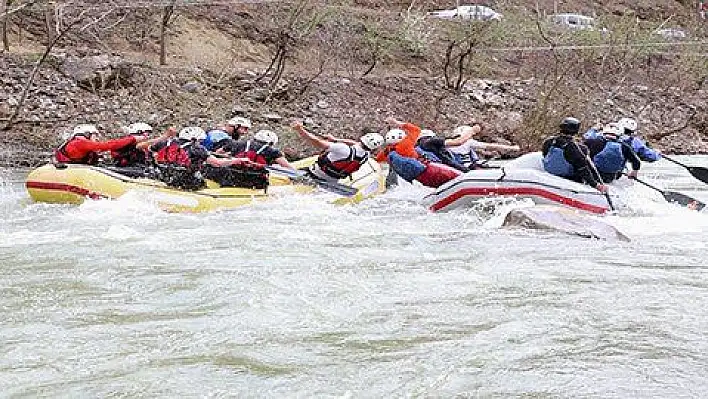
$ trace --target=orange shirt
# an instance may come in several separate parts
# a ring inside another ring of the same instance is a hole
[[[406,137],[398,143],[394,145],[387,145],[382,152],[377,153],[376,160],[379,162],[387,162],[387,158],[390,152],[394,151],[403,156],[416,159],[418,158],[418,154],[415,149],[418,138],[421,132],[421,128],[411,123],[404,123],[401,127],[406,133]]]

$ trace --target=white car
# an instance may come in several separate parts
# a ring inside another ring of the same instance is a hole
[[[587,16],[579,14],[567,13],[559,14],[552,15],[548,18],[555,24],[574,30],[596,30],[594,18]]]
[[[665,28],[661,29],[658,29],[653,32],[654,34],[659,35],[666,39],[683,39],[687,37],[687,35],[685,31],[681,29],[677,28]]]
[[[427,14],[430,16],[445,19],[462,19],[467,20],[490,21],[501,20],[503,16],[490,7],[479,5],[462,5],[454,9],[433,11]]]

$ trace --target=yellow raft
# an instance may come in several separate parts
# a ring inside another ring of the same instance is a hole
[[[140,197],[157,204],[160,208],[170,212],[202,212],[234,208],[268,198],[269,194],[266,189],[256,189],[232,187],[220,187],[213,182],[209,182],[208,188],[195,191],[188,191],[168,186],[160,181],[144,178],[132,178],[103,167],[75,164],[67,164],[59,168],[52,164],[47,164],[31,171],[26,179],[26,186],[30,196],[35,202],[79,204],[88,199],[116,199],[131,191],[138,192]],[[385,191],[385,177],[379,164],[372,159],[350,178],[342,179],[340,183],[359,189],[354,196],[336,198],[335,203],[355,203]],[[271,173],[270,180],[270,191],[279,191],[279,187],[291,184],[289,179]],[[298,169],[313,163],[316,158],[309,158],[293,163]],[[297,185],[296,192],[312,192],[313,187]]]

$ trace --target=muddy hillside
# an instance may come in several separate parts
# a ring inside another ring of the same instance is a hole
[[[79,123],[99,123],[107,137],[120,136],[128,123],[144,121],[160,129],[196,125],[207,128],[239,114],[254,120],[254,130],[267,127],[278,132],[287,157],[297,158],[313,153],[288,127],[292,119],[303,119],[316,133],[350,137],[385,129],[383,119],[391,114],[445,134],[460,124],[482,123],[484,140],[520,144],[523,151],[536,150],[564,115],[575,115],[588,127],[628,116],[638,119],[642,134],[656,147],[671,153],[708,153],[708,119],[706,22],[699,17],[694,4],[677,1],[586,1],[576,2],[542,1],[532,8],[522,1],[495,1],[491,6],[500,17],[486,20],[434,18],[431,11],[455,8],[455,1],[392,2],[374,1],[301,1],[209,3],[175,1],[174,6],[90,3],[78,5],[42,2],[10,4],[0,58],[0,162],[7,166],[30,166],[44,162],[63,134]],[[554,13],[577,13],[592,17],[592,26],[578,29],[556,21]],[[683,32],[685,37],[674,37],[660,32],[669,28]]]

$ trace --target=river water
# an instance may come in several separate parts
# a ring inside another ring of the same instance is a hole
[[[708,397],[708,271],[707,266],[708,215],[638,197],[632,212],[603,218],[630,237],[631,243],[590,240],[558,234],[499,228],[507,206],[432,214],[415,201],[421,189],[405,186],[355,206],[329,205],[326,195],[292,195],[230,211],[193,215],[164,213],[138,198],[88,202],[80,206],[33,204],[21,181],[27,171],[5,170],[0,172],[0,392],[7,397],[477,397]],[[708,189],[679,167],[662,160],[642,174],[651,183],[708,201]],[[707,157],[679,157],[694,165],[708,165]]]

